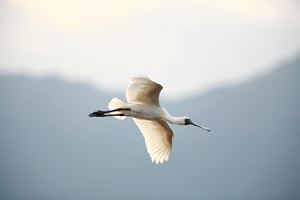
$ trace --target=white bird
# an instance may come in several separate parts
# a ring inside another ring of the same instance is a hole
[[[162,163],[169,160],[172,144],[173,132],[167,123],[181,125],[194,125],[207,131],[211,131],[209,129],[195,124],[188,117],[175,117],[170,115],[159,103],[159,95],[163,87],[159,84],[151,80],[145,76],[141,76],[137,77],[133,77],[126,91],[127,104],[124,102],[114,97],[108,105],[109,111],[103,111],[99,110],[90,114],[89,117],[107,117],[111,116],[119,119],[123,119],[127,117],[132,117],[137,126],[138,126],[144,137],[147,150],[153,162],[158,163]]]

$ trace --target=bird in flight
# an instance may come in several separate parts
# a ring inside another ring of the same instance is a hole
[[[146,76],[140,76],[132,78],[126,92],[127,103],[124,102],[115,97],[110,102],[108,105],[109,111],[103,111],[99,110],[90,114],[89,117],[114,117],[118,119],[124,119],[127,117],[132,117],[144,137],[147,150],[153,163],[162,163],[169,160],[172,144],[173,132],[167,123],[181,125],[193,125],[210,132],[208,128],[195,124],[187,117],[175,117],[169,114],[159,103],[159,95],[163,87],[159,84],[151,80]]]

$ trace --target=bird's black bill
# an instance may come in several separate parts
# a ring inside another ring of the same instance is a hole
[[[207,131],[208,132],[212,131],[211,130],[205,127],[203,127],[193,123],[190,123],[190,124],[198,127],[202,129]]]
[[[191,121],[191,119],[186,118],[185,121],[185,125],[193,125],[198,127],[209,132],[211,131],[211,130],[207,128],[196,124]]]

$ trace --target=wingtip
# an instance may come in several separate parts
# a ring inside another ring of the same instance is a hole
[[[162,159],[154,158],[155,159],[151,158],[152,163],[154,163],[158,165],[159,164],[163,164],[169,160],[169,156],[166,156],[166,157]]]
[[[143,74],[145,75],[137,75],[130,78],[130,80],[131,82],[137,79],[149,79],[150,81],[150,79],[147,75]]]

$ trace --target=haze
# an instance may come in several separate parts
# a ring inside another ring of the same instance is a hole
[[[109,1],[98,1],[92,0],[80,1],[58,0],[1,0],[0,7],[0,73],[11,74],[19,73],[40,76],[56,75],[70,81],[89,83],[93,86],[107,90],[124,90],[130,77],[139,74],[146,74],[165,86],[164,96],[171,98],[180,98],[204,91],[220,85],[236,83],[268,71],[279,62],[290,59],[297,54],[300,46],[300,27],[299,2],[290,0],[269,1],[265,0],[240,1],[236,0],[195,1],[191,0],[178,1],[123,1],[119,0]]]

